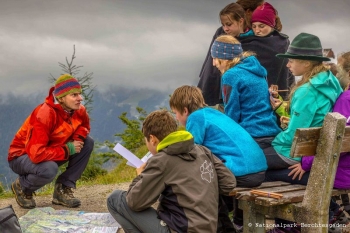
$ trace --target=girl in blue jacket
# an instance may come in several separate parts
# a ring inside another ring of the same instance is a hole
[[[267,73],[265,68],[261,66],[254,53],[248,51],[243,52],[241,45],[237,39],[229,35],[222,35],[215,40],[211,48],[211,55],[213,59],[213,65],[217,67],[222,74],[222,82],[221,87],[225,113],[244,128],[255,140],[263,150],[271,147],[271,142],[274,138],[281,130],[277,124],[275,115],[270,104],[270,97],[266,77]]]

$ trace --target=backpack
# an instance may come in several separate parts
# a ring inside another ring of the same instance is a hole
[[[12,205],[0,209],[0,232],[3,233],[22,233],[22,232],[17,216],[14,211],[12,207]]]

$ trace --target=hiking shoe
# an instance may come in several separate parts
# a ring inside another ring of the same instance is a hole
[[[65,186],[64,185],[60,183],[56,183],[55,186],[52,203],[54,204],[66,206],[72,208],[80,206],[81,203],[79,199],[74,197],[73,193],[72,188]]]
[[[13,192],[15,196],[16,201],[20,207],[27,209],[32,209],[36,207],[36,205],[35,201],[33,197],[33,193],[24,193],[22,189],[19,180],[19,178],[18,178],[12,183],[11,187]]]

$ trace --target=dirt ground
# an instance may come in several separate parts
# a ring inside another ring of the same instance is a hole
[[[74,191],[74,196],[81,200],[81,206],[77,208],[73,208],[70,210],[76,210],[88,212],[108,212],[106,204],[106,200],[109,195],[112,191],[116,189],[127,190],[129,186],[129,183],[120,183],[122,184],[98,185],[77,187]],[[52,195],[46,195],[44,196],[34,196],[36,203],[37,207],[51,207],[55,209],[66,209],[68,208],[60,205],[55,205],[51,203],[52,199]],[[26,214],[30,210],[21,208],[16,202],[15,198],[10,198],[6,199],[0,199],[0,207],[5,207],[11,204],[17,216],[20,217]]]
[[[75,191],[74,189],[74,195],[81,200],[81,207],[76,208],[70,210],[75,210],[87,212],[95,212],[106,213],[108,212],[106,204],[106,200],[110,193],[115,189],[126,190],[128,189],[130,183],[121,183],[119,184],[101,185],[85,186],[79,187],[79,185]],[[26,214],[30,210],[21,208],[16,202],[14,198],[9,198],[7,199],[0,199],[0,208],[12,205],[17,216],[20,217]],[[51,203],[52,199],[52,195],[47,195],[43,196],[35,196],[37,207],[51,207],[55,209],[66,209],[68,208],[60,205],[54,205]],[[349,228],[350,224],[341,232],[350,232]],[[267,221],[268,225],[273,223],[273,219],[268,219]],[[120,233],[125,233],[122,229],[117,232]]]
[[[112,191],[116,189],[127,190],[129,186],[129,183],[120,183],[122,184],[101,185],[85,186],[79,187],[79,185],[75,191],[74,189],[74,195],[81,200],[81,207],[76,208],[70,210],[75,210],[87,212],[95,212],[106,213],[108,212],[106,204],[106,200],[109,195]],[[52,199],[52,195],[46,195],[44,196],[34,196],[36,203],[37,207],[51,207],[55,209],[66,209],[68,208],[60,205],[55,205],[51,203]],[[26,214],[30,210],[21,208],[16,202],[15,198],[9,198],[7,199],[0,199],[0,208],[12,205],[17,216],[20,217]],[[118,233],[123,233],[123,230],[119,230]]]

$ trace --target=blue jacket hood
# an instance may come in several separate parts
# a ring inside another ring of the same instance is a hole
[[[240,61],[239,66],[237,66],[237,69],[242,69],[252,73],[259,77],[263,77],[266,78],[267,74],[267,73],[266,69],[262,66],[255,56],[251,56],[244,58]]]

